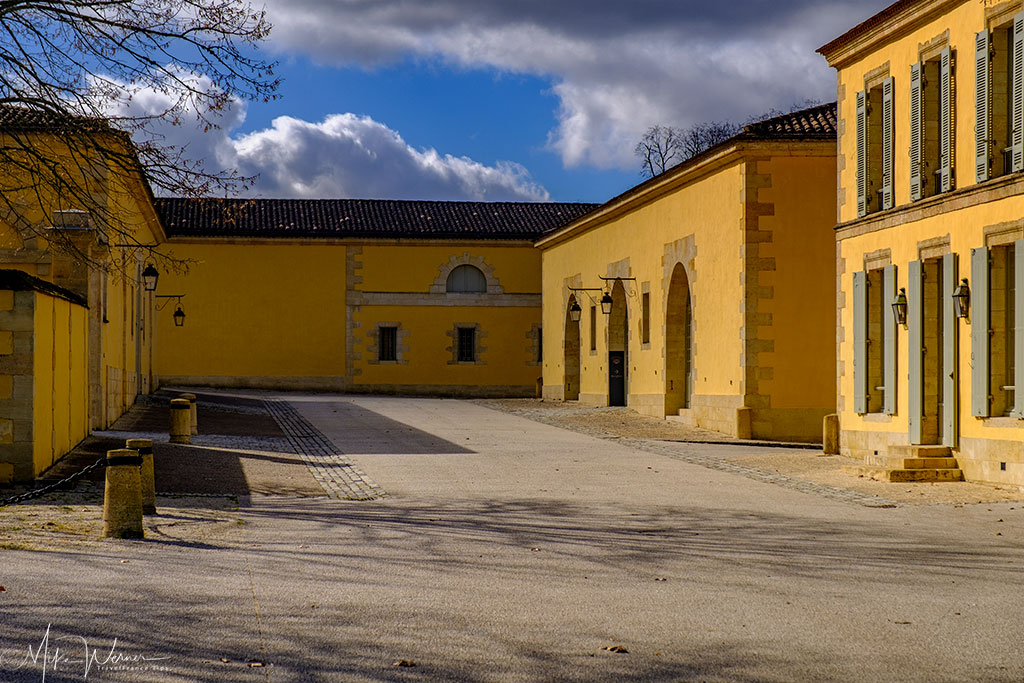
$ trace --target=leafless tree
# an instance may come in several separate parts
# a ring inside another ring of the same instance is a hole
[[[259,57],[255,46],[268,35],[270,27],[263,10],[254,8],[245,0],[0,0],[0,213],[0,218],[16,226],[25,238],[41,235],[43,225],[60,225],[56,214],[70,210],[87,212],[93,227],[104,234],[109,245],[131,241],[135,238],[121,211],[102,198],[112,184],[142,175],[157,193],[197,197],[237,191],[249,181],[230,169],[210,171],[159,134],[158,128],[168,125],[196,125],[207,130],[218,127],[218,115],[236,99],[272,100],[277,85],[272,64]],[[132,96],[141,91],[158,93],[167,104],[156,111],[131,106]],[[27,202],[35,202],[46,214],[41,222],[20,220]],[[58,239],[57,247],[74,251],[75,244],[47,230],[48,242]]]
[[[728,121],[714,121],[698,123],[685,128],[660,125],[650,127],[635,148],[633,153],[641,160],[641,175],[649,178],[660,174],[674,166],[696,156],[742,132],[745,126],[802,109],[820,105],[820,101],[808,99],[799,104],[794,104],[787,112],[773,108],[759,115],[748,118],[744,124],[738,124]]]

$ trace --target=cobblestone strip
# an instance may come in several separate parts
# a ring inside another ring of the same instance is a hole
[[[633,448],[665,456],[711,469],[737,474],[747,478],[811,494],[868,507],[901,507],[899,503],[876,496],[848,489],[813,482],[775,472],[745,466],[719,457],[690,452],[680,448],[683,444],[631,438],[620,438],[615,440]]]
[[[739,475],[751,479],[799,491],[866,507],[879,508],[903,507],[898,502],[848,489],[813,482],[791,476],[738,464],[718,456],[696,453],[687,449],[685,442],[670,442],[652,439],[611,436],[598,429],[581,425],[569,424],[536,411],[518,410],[509,412],[531,420],[594,437],[614,441],[635,449],[661,455],[707,468]],[[496,410],[503,410],[485,401],[475,401],[479,405]],[[726,441],[721,445],[731,445]]]
[[[386,496],[385,491],[344,455],[318,430],[304,418],[286,401],[264,400],[268,411],[279,425],[296,452],[302,457],[312,475],[331,498],[346,500],[375,500]]]

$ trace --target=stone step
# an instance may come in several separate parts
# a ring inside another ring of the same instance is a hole
[[[895,445],[888,448],[888,456],[907,458],[943,458],[952,456],[951,448],[947,446],[937,445]]]
[[[881,468],[868,465],[846,465],[841,468],[844,473],[856,476],[868,478],[879,481],[894,482],[950,482],[963,481],[963,474],[960,469],[950,468],[902,469]]]
[[[889,455],[871,455],[865,456],[865,464],[872,467],[890,469],[955,469],[959,467],[955,457],[905,457],[891,454]]]
[[[697,421],[692,409],[680,409],[677,415],[670,415],[666,416],[666,420],[680,424],[688,428],[694,429],[698,428]]]

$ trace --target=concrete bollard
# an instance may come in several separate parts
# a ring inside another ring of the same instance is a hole
[[[190,422],[191,420],[190,432],[193,436],[198,434],[197,424],[198,426],[197,417],[197,399],[196,395],[190,393],[180,394],[179,398],[188,400],[190,403]]]
[[[148,439],[137,438],[126,440],[126,448],[137,451],[142,460],[140,472],[141,482],[142,507],[144,515],[156,514],[155,499],[155,479],[152,441]]]
[[[839,419],[838,414],[829,414],[824,417],[823,424],[823,454],[828,455],[838,455],[840,451],[839,446]]]
[[[104,536],[115,538],[144,538],[140,467],[141,459],[136,451],[127,449],[116,449],[107,452],[107,461],[104,496],[103,521]]]
[[[186,399],[172,399],[170,403],[170,443],[190,444],[191,423],[190,406],[190,402]]]

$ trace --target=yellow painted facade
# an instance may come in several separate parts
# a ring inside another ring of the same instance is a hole
[[[186,295],[181,301],[187,317],[183,327],[175,327],[169,310],[159,313],[157,366],[163,383],[453,395],[533,395],[539,372],[536,361],[536,328],[540,320],[540,254],[527,242],[509,244],[484,241],[304,240],[174,239],[167,245],[176,258],[192,262],[186,274],[166,273],[160,284],[161,292]],[[487,277],[487,291],[476,295],[445,292],[446,275],[457,265],[472,265]],[[475,327],[476,355],[472,362],[458,361],[452,350],[457,327]],[[377,342],[380,325],[397,328],[396,359],[381,361]]]
[[[106,428],[131,406],[137,395],[155,389],[153,361],[154,333],[152,295],[143,291],[140,274],[145,264],[146,245],[157,247],[164,237],[148,186],[138,173],[126,173],[113,166],[67,162],[65,166],[85,168],[80,181],[87,191],[58,194],[43,187],[25,187],[22,177],[0,177],[7,207],[0,219],[0,269],[24,272],[59,288],[55,295],[40,284],[31,303],[24,299],[31,291],[11,292],[18,302],[0,329],[15,329],[21,345],[9,358],[9,368],[0,353],[0,413],[10,412],[14,428],[10,444],[0,447],[0,482],[8,475],[21,481],[38,475],[87,435],[90,429]],[[56,160],[67,154],[67,145],[45,132],[20,133],[19,141]],[[26,314],[33,315],[32,323],[25,327]],[[32,357],[32,363],[24,362],[25,353]],[[12,390],[3,398],[7,384]]]
[[[838,303],[838,398],[841,452],[862,459],[884,454],[895,446],[936,444],[950,446],[967,480],[1024,485],[1024,415],[1013,412],[1012,319],[1013,280],[994,283],[1007,272],[999,263],[1024,236],[1024,178],[1003,165],[1008,103],[1013,80],[1006,59],[1012,49],[1012,21],[1024,9],[1021,2],[932,1],[904,3],[898,11],[875,17],[819,50],[837,70],[840,118],[837,249]],[[858,93],[869,93],[892,78],[892,202],[858,210],[858,181],[869,180],[869,194],[884,185],[884,178],[857,151],[877,151],[871,138],[879,114],[869,111],[858,119]],[[887,336],[873,320],[893,316],[891,300],[878,289],[887,269],[894,281],[885,294],[903,289],[910,299],[910,319]],[[970,285],[972,308],[968,318],[951,320],[954,289],[964,277]],[[928,146],[936,128],[940,138],[948,130],[950,185],[941,187],[942,149]],[[925,87],[920,101],[912,91],[912,71],[919,63],[941,79]],[[988,145],[987,179],[979,175],[979,149],[984,170],[985,147],[977,147],[976,131]],[[950,88],[941,81],[944,54],[952,58]],[[880,375],[874,354],[882,347],[881,373],[894,363],[890,380]],[[912,178],[924,177],[923,197],[912,194]],[[912,143],[922,145],[921,166],[911,160]],[[858,147],[858,133],[868,129],[868,140]],[[1016,345],[1024,344],[1018,315]],[[920,137],[913,133],[918,120],[924,123]],[[988,37],[988,54],[976,45]],[[867,317],[861,322],[856,311],[861,305]],[[948,117],[940,105],[948,97]],[[925,112],[917,118],[918,101]],[[868,284],[859,290],[858,277]]]
[[[808,441],[821,439],[821,419],[834,408],[834,327],[807,322],[831,317],[834,306],[833,238],[835,146],[827,141],[741,141],[733,141],[651,180],[538,243],[543,253],[544,328],[544,397],[555,400],[576,399],[591,406],[624,404],[652,416],[678,415],[692,424],[744,437]],[[621,351],[626,365],[623,396],[618,398],[611,368]],[[614,301],[610,315],[599,308],[604,291],[576,291],[572,289],[606,289]],[[575,301],[581,309],[579,323],[571,321],[570,309]]]

